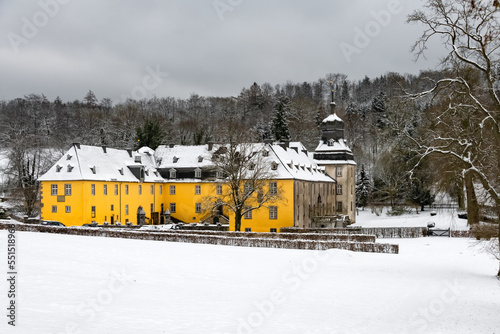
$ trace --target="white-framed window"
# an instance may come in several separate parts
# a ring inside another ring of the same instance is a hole
[[[57,196],[58,190],[58,185],[56,184],[52,184],[51,187],[51,195],[53,196]]]
[[[67,213],[71,213],[71,206],[65,206],[65,212]]]
[[[337,187],[337,194],[340,195],[342,194],[342,185],[338,184]]]
[[[176,171],[175,169],[171,169],[170,168],[169,173],[171,179],[175,179],[176,177]]]
[[[200,195],[201,193],[201,185],[195,185],[195,193],[196,195]]]
[[[125,195],[128,195],[129,193],[129,185],[125,185]]]
[[[171,213],[175,213],[176,211],[176,203],[170,203],[170,211]]]
[[[103,195],[107,195],[107,185],[103,185]]]
[[[65,184],[64,186],[65,192],[65,196],[71,196],[71,184]]]
[[[336,171],[337,177],[342,177],[342,167],[337,167],[337,173]]]
[[[125,215],[128,215],[129,213],[129,205],[125,205]]]
[[[244,187],[244,193],[247,194],[254,192],[252,190],[252,189],[251,185],[247,182],[245,182]]]
[[[118,195],[118,185],[114,185],[114,195]]]
[[[96,208],[95,206],[91,206],[91,218],[95,218],[96,216]]]
[[[223,189],[221,184],[217,184],[216,187],[216,194],[218,195],[222,195],[222,189]]]
[[[54,205],[52,207],[52,213],[57,213],[57,207],[58,206]]]
[[[269,206],[269,219],[277,219],[278,217],[278,210],[277,206]]]
[[[111,204],[111,209],[110,207],[111,211],[114,211],[114,206],[115,205]]]
[[[269,185],[269,193],[272,195],[276,195],[278,193],[277,182],[270,182]]]
[[[154,212],[154,206],[151,202],[150,207],[150,211],[151,213]]]
[[[224,172],[222,170],[218,170],[216,173],[216,178],[220,179],[224,178]]]
[[[196,168],[198,169],[195,169],[195,178],[201,178],[202,176],[202,170],[200,168]]]
[[[170,195],[175,195],[176,193],[176,189],[175,185],[170,185]]]
[[[95,184],[91,184],[91,195],[94,196],[95,196]]]
[[[150,194],[154,194],[154,185],[151,185],[150,188]]]
[[[201,203],[195,203],[195,213],[201,213]]]
[[[253,211],[247,211],[246,213],[245,211],[244,218],[245,219],[252,219],[253,215],[252,216]]]
[[[160,195],[162,195],[163,191],[163,185],[160,185],[159,188]]]
[[[138,185],[138,194],[141,195],[142,195],[142,185]]]

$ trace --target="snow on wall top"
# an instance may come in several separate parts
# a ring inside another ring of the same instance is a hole
[[[140,175],[140,169],[144,170],[144,182],[162,182],[164,181],[156,169],[152,150],[145,149],[139,152],[135,151],[120,150],[111,148],[105,148],[97,146],[78,145],[74,144],[39,180],[41,181],[89,180],[102,181],[135,182],[141,181],[136,175]],[[138,170],[135,175],[130,168]]]

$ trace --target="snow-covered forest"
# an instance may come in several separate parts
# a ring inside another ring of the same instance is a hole
[[[193,94],[187,99],[168,97],[156,97],[146,100],[131,100],[115,104],[109,98],[98,96],[92,91],[84,92],[81,100],[63,101],[58,97],[52,102],[42,94],[33,94],[8,101],[0,101],[0,123],[1,143],[9,162],[3,171],[7,176],[3,185],[4,189],[22,189],[26,196],[26,186],[36,187],[36,180],[72,142],[93,145],[103,145],[118,148],[137,148],[144,145],[154,148],[161,143],[192,145],[224,141],[229,127],[237,124],[249,141],[261,141],[265,139],[284,139],[276,128],[287,128],[291,140],[301,142],[310,150],[314,150],[320,138],[319,124],[330,112],[329,104],[332,90],[336,104],[335,110],[345,121],[345,136],[354,153],[360,175],[358,179],[358,205],[365,206],[371,202],[395,204],[410,203],[419,206],[430,204],[437,189],[434,175],[428,162],[415,169],[413,144],[406,134],[416,132],[427,125],[425,119],[432,110],[428,99],[413,101],[404,98],[405,92],[417,92],[431,88],[433,83],[446,75],[445,71],[425,71],[418,76],[389,73],[373,79],[367,77],[359,81],[351,81],[345,74],[329,74],[313,82],[272,84],[268,83],[254,83],[242,89],[237,97],[206,97]],[[460,186],[447,181],[445,190],[458,199]],[[26,211],[27,215],[36,214],[35,197]],[[413,170],[413,178],[409,179],[409,170]]]

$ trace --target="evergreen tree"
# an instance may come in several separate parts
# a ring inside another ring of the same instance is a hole
[[[136,132],[136,149],[141,147],[146,146],[154,150],[160,145],[165,135],[164,131],[160,123],[152,119],[146,119],[142,127],[137,127]]]
[[[290,140],[290,135],[288,123],[288,117],[290,110],[290,101],[289,97],[285,96],[280,96],[278,100],[274,107],[275,113],[272,123],[274,139],[278,141]]]
[[[365,170],[364,164],[362,164],[360,170],[359,177],[356,183],[356,202],[358,207],[363,207],[363,208],[368,205],[369,201],[370,193],[372,188],[371,186],[369,177]]]

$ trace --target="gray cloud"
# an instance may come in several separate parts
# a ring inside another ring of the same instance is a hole
[[[373,77],[390,71],[416,73],[420,70],[435,67],[442,52],[438,43],[427,60],[415,63],[409,49],[423,28],[406,24],[406,16],[422,3],[408,0],[399,0],[401,11],[391,16],[389,25],[380,27],[380,31],[370,38],[370,43],[351,56],[349,63],[341,50],[341,42],[355,46],[356,28],[363,30],[374,20],[373,12],[387,11],[391,0],[315,1],[284,0],[268,1],[259,0],[157,1],[40,0],[40,2],[0,1],[0,99],[10,99],[32,93],[43,93],[50,99],[60,96],[64,100],[81,99],[90,88],[100,98],[109,97],[116,101],[142,84],[149,68],[159,68],[170,75],[163,78],[159,86],[147,91],[149,95],[186,97],[195,92],[202,95],[234,96],[254,82],[275,84],[287,81],[311,81],[330,73],[344,73],[351,79],[359,79],[366,75]],[[38,30],[33,36],[25,37],[27,20]],[[14,52],[12,40],[13,33],[25,40],[17,46],[19,52]],[[223,13],[215,8],[216,3],[228,4]],[[44,22],[44,12],[48,20]]]

